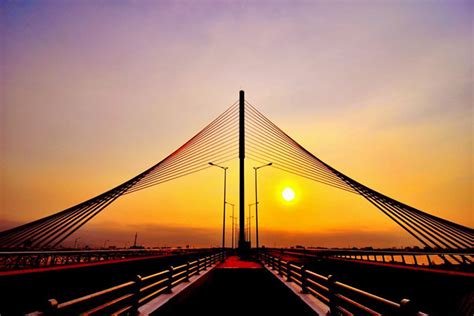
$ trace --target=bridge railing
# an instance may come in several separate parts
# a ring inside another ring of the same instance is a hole
[[[174,287],[184,282],[188,282],[191,277],[198,274],[224,260],[225,256],[224,252],[220,251],[210,255],[197,257],[193,260],[187,262],[178,266],[170,266],[166,269],[144,277],[137,275],[133,280],[93,293],[67,301],[61,302],[55,299],[49,299],[47,303],[47,308],[43,311],[47,315],[130,315],[138,314],[138,308],[144,304],[164,293],[171,293]]]
[[[191,254],[210,250],[208,249],[118,249],[114,250],[73,250],[51,251],[14,251],[0,252],[0,271],[40,268],[76,264],[92,263],[97,262],[102,262],[110,260],[117,260],[129,258],[153,256],[161,256],[175,254]]]
[[[353,260],[384,263],[431,267],[441,267],[445,266],[454,267],[468,266],[472,265],[474,258],[474,254],[472,250],[460,251],[408,251],[386,250],[370,250],[328,249],[267,249],[275,254],[280,253],[301,257],[311,257],[328,259],[349,260]]]
[[[387,314],[391,315],[416,316],[428,315],[427,314],[417,311],[410,300],[404,298],[398,303],[351,286],[338,281],[334,275],[324,276],[308,269],[303,265],[284,260],[279,257],[266,253],[262,253],[260,257],[264,264],[288,282],[294,282],[300,287],[303,294],[310,294],[329,306],[332,315],[380,315]]]

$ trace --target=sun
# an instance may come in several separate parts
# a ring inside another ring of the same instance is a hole
[[[292,201],[295,197],[295,193],[292,188],[288,187],[286,187],[282,192],[282,196],[284,200],[288,202]]]

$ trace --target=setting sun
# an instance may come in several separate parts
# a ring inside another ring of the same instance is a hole
[[[292,201],[295,197],[295,193],[292,188],[286,187],[282,192],[282,196],[285,201]]]

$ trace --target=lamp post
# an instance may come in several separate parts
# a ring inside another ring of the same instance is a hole
[[[251,207],[254,205],[256,205],[256,203],[252,203],[248,205],[249,207],[248,224],[248,238],[250,249],[251,247],[251,219],[254,217],[252,216],[251,215]]]
[[[234,213],[234,209],[235,205],[233,203],[225,202],[228,204],[232,206],[232,215],[230,216],[232,220],[232,240],[231,238],[232,242],[232,249],[234,249],[234,245],[235,227],[234,222],[235,218]]]
[[[80,238],[81,237],[77,237],[74,241],[74,249],[78,248],[77,247],[77,243]]]
[[[270,162],[268,163],[257,167],[253,167],[255,176],[255,205],[256,212],[255,210],[256,226],[256,247],[257,253],[258,255],[259,247],[259,236],[258,217],[258,195],[257,176],[257,171],[262,168],[273,165],[272,164],[272,162]]]
[[[223,224],[222,243],[222,249],[225,250],[225,229],[226,209],[226,203],[227,205],[226,198],[226,175],[228,167],[221,166],[216,164],[212,162],[209,162],[209,165],[217,167],[222,169],[223,171],[224,169],[224,192],[223,211]]]

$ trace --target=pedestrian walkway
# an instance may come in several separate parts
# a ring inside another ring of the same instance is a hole
[[[315,315],[315,312],[284,284],[268,271],[259,263],[252,261],[243,261],[236,257],[229,257],[226,261],[208,273],[196,286],[190,287],[178,295],[151,315],[185,315],[189,314],[198,315],[300,315],[304,316]]]

